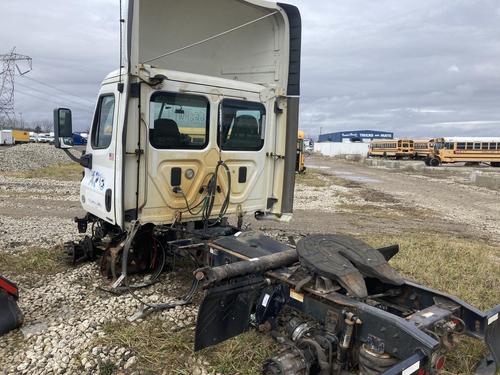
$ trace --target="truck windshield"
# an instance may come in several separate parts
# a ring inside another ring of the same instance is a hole
[[[150,105],[149,139],[152,146],[158,149],[203,149],[208,143],[209,117],[209,103],[206,97],[201,96],[162,92],[157,92],[151,96]]]

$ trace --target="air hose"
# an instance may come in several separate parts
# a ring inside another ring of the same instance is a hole
[[[229,206],[230,199],[231,185],[231,174],[229,168],[225,162],[220,159],[217,165],[213,176],[208,185],[208,192],[207,196],[208,202],[206,206],[204,207],[202,219],[204,224],[204,230],[206,231],[210,225],[211,226],[218,224],[222,219],[226,213]],[[217,219],[214,223],[210,223],[210,216],[211,216],[217,192],[217,184],[219,169],[222,166],[226,171],[227,179],[228,183],[227,192],[224,200],[221,206]]]

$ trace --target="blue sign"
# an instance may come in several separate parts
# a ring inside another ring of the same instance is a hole
[[[355,131],[337,132],[333,133],[323,134],[319,136],[319,142],[343,142],[343,140],[348,139],[354,142],[360,142],[364,140],[381,139],[394,139],[394,133],[390,132],[379,131],[371,130],[358,130],[360,131]]]

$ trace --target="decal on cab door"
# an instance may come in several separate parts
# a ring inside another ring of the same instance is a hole
[[[89,181],[89,185],[93,188],[100,191],[103,191],[105,186],[105,178],[102,173],[96,170],[93,170]]]

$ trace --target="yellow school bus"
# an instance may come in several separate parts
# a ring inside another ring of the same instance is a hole
[[[305,149],[304,145],[305,133],[299,129],[298,133],[297,142],[297,146],[296,167],[296,172],[300,173],[304,173],[306,169],[305,164]]]
[[[399,159],[405,157],[414,157],[414,141],[409,139],[393,139],[391,140],[375,140],[370,143],[369,148],[368,156],[375,157],[393,157]]]
[[[433,140],[414,140],[414,154],[415,158],[427,158],[430,154],[432,152],[433,146]]]
[[[462,162],[488,163],[494,167],[500,167],[500,137],[472,137],[468,138],[462,137],[456,137],[452,138],[439,138],[434,140],[434,146],[430,155],[425,160],[426,165],[431,166],[439,166],[440,164]]]

